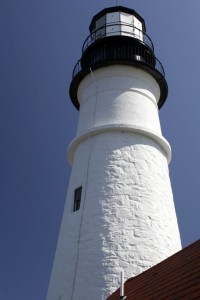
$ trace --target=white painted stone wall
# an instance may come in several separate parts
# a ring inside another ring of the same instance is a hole
[[[81,83],[78,90],[78,97],[81,107],[80,111],[77,135],[79,135],[91,128],[104,125],[113,124],[119,124],[142,127],[157,133],[157,134],[161,134],[160,124],[158,114],[157,102],[158,102],[160,95],[159,87],[155,80],[147,73],[141,70],[131,67],[118,65],[111,67],[107,67],[96,70],[93,74],[89,74]]]
[[[48,300],[102,300],[102,293],[106,297],[119,287],[120,272],[123,268],[126,279],[140,273],[181,249],[180,239],[169,176],[167,156],[170,160],[170,149],[166,140],[162,138],[156,103],[159,98],[159,87],[153,78],[144,72],[133,67],[114,66],[99,70],[87,76],[79,86],[80,113],[79,124],[76,138],[72,143],[69,150],[69,157],[73,164],[66,202],[47,299]],[[83,187],[80,211],[73,212],[73,201],[74,191],[79,186]]]

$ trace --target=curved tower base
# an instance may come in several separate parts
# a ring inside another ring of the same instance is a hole
[[[86,76],[79,85],[78,94],[80,106],[80,115],[77,136],[69,148],[69,157],[73,165],[69,186],[66,204],[48,294],[47,300],[71,300],[102,299],[102,295],[106,297],[119,287],[120,272],[123,268],[126,279],[140,273],[180,250],[181,246],[179,233],[169,177],[168,164],[167,160],[170,160],[170,147],[166,140],[162,137],[158,115],[157,103],[159,98],[160,92],[159,86],[153,77],[147,73],[134,67],[117,65],[99,69]],[[74,212],[74,191],[82,186],[82,192],[80,208]]]

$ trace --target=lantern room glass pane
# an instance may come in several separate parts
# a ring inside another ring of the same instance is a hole
[[[108,13],[106,16],[106,36],[109,36],[120,35],[120,28],[121,30],[120,23],[120,12],[115,12],[111,13]]]
[[[103,16],[96,21],[96,25],[95,38],[97,39],[101,38],[105,36],[105,32],[106,20],[106,15]]]

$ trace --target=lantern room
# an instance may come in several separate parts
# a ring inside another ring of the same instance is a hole
[[[93,33],[93,39],[96,40],[101,38],[119,35],[133,37],[143,41],[143,33],[145,30],[145,26],[143,18],[137,14],[134,10],[123,7],[117,6],[119,7],[105,9],[98,14],[94,16],[90,26],[90,32]]]

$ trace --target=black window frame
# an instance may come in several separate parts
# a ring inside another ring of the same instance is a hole
[[[75,212],[79,210],[80,208],[81,200],[82,190],[82,186],[78,187],[78,188],[74,190],[74,199],[73,208],[73,212]]]

